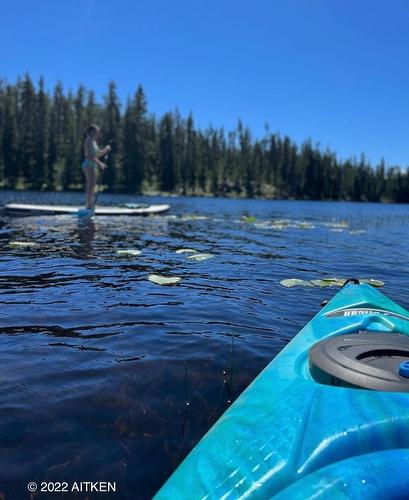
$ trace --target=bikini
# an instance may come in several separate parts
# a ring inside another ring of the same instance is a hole
[[[82,161],[82,166],[83,168],[87,167],[91,167],[92,168],[96,171],[98,170],[98,164],[88,159],[84,159],[83,163]],[[92,143],[91,155],[89,156],[96,157],[97,157],[99,153],[99,149],[95,140]]]

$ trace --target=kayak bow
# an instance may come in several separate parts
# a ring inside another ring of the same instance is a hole
[[[156,495],[157,500],[187,498],[191,499],[276,498],[294,499],[317,498],[408,498],[409,484],[409,313],[370,285],[348,283],[334,297],[301,331],[261,373],[202,439]]]

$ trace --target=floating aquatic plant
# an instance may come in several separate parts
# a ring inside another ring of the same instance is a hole
[[[205,253],[195,253],[195,254],[188,256],[188,258],[194,260],[199,261],[206,260],[210,258],[215,257],[211,254]]]
[[[176,253],[179,254],[193,253],[197,253],[197,250],[188,248],[183,248],[176,250]]]
[[[254,216],[243,216],[241,220],[244,222],[251,224],[252,223],[256,222],[256,217]]]
[[[284,219],[278,219],[271,222],[267,221],[263,221],[255,223],[255,227],[263,229],[281,230],[289,228],[302,229],[315,229],[316,227],[315,225],[309,222],[298,221],[294,221],[294,223],[290,223],[291,221]]]
[[[281,285],[286,287],[303,286],[329,287],[342,287],[347,280],[347,278],[337,277],[332,277],[330,278],[314,279],[310,281],[307,281],[299,279],[287,279],[280,281]],[[380,287],[384,285],[382,281],[371,278],[366,278],[362,279],[359,279],[360,283],[366,283],[371,285],[375,287]]]
[[[185,221],[199,221],[206,220],[209,218],[206,216],[192,214],[190,215],[186,214],[188,215],[183,215],[180,219],[180,220]]]
[[[9,242],[9,246],[16,247],[20,247],[25,248],[38,246],[38,243],[34,242],[16,241],[11,241],[13,242]]]
[[[322,279],[317,279],[311,280],[311,282],[314,286],[321,287],[335,286],[342,287],[347,279],[341,278],[324,278]]]
[[[141,254],[142,253],[140,250],[132,249],[123,249],[121,250],[117,250],[116,254],[117,253],[119,255],[127,255],[136,256]]]
[[[178,284],[181,280],[183,278],[179,277],[172,277],[155,274],[151,274],[148,276],[148,280],[156,284],[166,286],[174,285]]]
[[[350,229],[349,234],[353,235],[357,235],[366,233],[366,231],[364,230],[351,230]]]
[[[255,227],[263,229],[270,229],[272,226],[273,225],[269,222],[265,221],[263,222],[258,222],[254,224]]]
[[[273,223],[265,221],[266,222],[259,222],[254,224],[254,226],[261,229],[265,229],[278,230],[287,229],[289,226],[286,224],[281,224]]]
[[[346,221],[343,221],[339,222],[329,222],[323,223],[323,226],[330,228],[337,229],[348,229],[349,227],[349,223]]]
[[[280,283],[282,286],[290,288],[290,287],[299,286],[303,286],[310,287],[315,286],[309,281],[308,281],[300,279],[285,279],[281,281],[280,282]]]

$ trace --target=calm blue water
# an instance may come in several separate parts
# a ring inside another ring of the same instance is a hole
[[[409,206],[346,203],[263,201],[186,198],[147,198],[148,203],[167,202],[173,206],[168,215],[152,218],[98,218],[85,224],[72,216],[0,217],[0,489],[9,498],[25,498],[28,481],[116,481],[119,498],[149,498],[220,415],[262,369],[319,309],[321,300],[332,297],[337,288],[285,288],[278,283],[284,278],[369,277],[385,281],[384,292],[404,306],[409,308],[408,234]],[[82,203],[81,194],[0,193],[0,204],[12,201],[46,203]],[[178,286],[161,287],[146,280],[150,272],[182,277]],[[197,263],[174,251],[186,247],[213,254],[214,258]],[[105,196],[98,201],[110,204],[145,200],[124,196]],[[117,250],[129,248],[143,250],[140,256],[119,256]],[[14,241],[37,243],[30,248],[9,246]],[[243,215],[256,218],[242,221]]]

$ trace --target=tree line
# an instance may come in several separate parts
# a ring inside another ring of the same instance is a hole
[[[236,129],[227,132],[222,128],[196,128],[193,116],[182,117],[177,110],[157,117],[149,111],[143,87],[139,86],[123,107],[119,99],[114,82],[109,83],[103,102],[97,102],[94,92],[81,86],[75,92],[65,91],[59,82],[51,92],[47,91],[42,77],[36,85],[28,73],[12,85],[4,80],[0,82],[0,187],[11,189],[60,190],[83,189],[84,180],[81,168],[83,134],[89,124],[96,123],[101,127],[100,143],[110,142],[113,149],[107,160],[108,167],[101,179],[104,189],[110,192],[139,193],[152,190],[192,195],[236,196],[299,199],[409,202],[409,171],[396,167],[386,168],[384,161],[372,167],[364,156],[340,161],[332,151],[324,150],[308,141],[298,145],[288,137],[266,130],[263,138],[253,138],[250,130],[239,120]]]

